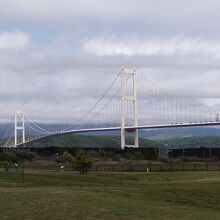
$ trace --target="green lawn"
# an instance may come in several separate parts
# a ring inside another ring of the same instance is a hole
[[[220,219],[220,172],[174,172],[152,173],[148,176],[144,173],[90,173],[84,176],[74,173],[69,172],[57,173],[36,172],[25,174],[25,183],[16,184],[10,183],[0,183],[0,219],[35,219],[39,220],[50,219],[54,220],[71,219],[122,219],[126,220],[147,219],[161,219],[165,220],[179,219],[192,220],[197,219],[201,220],[205,219],[214,220]]]

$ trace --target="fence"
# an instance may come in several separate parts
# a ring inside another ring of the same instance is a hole
[[[0,168],[0,182],[8,182],[19,183],[23,183],[24,181],[24,169],[20,167],[18,168],[10,168],[7,173],[5,170],[6,169]]]
[[[179,171],[220,171],[220,163],[208,162],[210,163],[182,163],[178,164],[172,163],[163,163],[141,164],[94,164],[90,170],[90,171],[99,172],[146,172],[148,168],[149,172],[158,172]],[[28,169],[39,171],[62,171],[60,170],[68,171],[72,171],[73,169],[71,165],[64,165],[64,167],[56,165],[52,165],[54,166],[35,166],[25,167]]]
[[[167,163],[161,164],[157,163],[159,164],[130,164],[104,165],[94,165],[91,170],[94,171],[113,172],[146,172],[148,168],[149,172],[159,172],[178,171],[220,171],[220,163],[187,163],[177,164]]]

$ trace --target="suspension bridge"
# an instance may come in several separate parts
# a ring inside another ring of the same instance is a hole
[[[0,142],[0,147],[5,148],[27,146],[32,143],[49,137],[77,133],[99,131],[106,131],[121,130],[121,149],[128,147],[139,148],[138,133],[138,129],[151,129],[200,126],[215,126],[220,125],[219,113],[211,110],[207,107],[198,103],[192,99],[174,96],[168,93],[153,83],[146,79],[144,75],[140,73],[137,74],[135,68],[127,69],[123,67],[97,101],[82,117],[71,123],[65,126],[59,126],[54,130],[47,129],[44,125],[40,124],[24,111],[16,111],[9,126]],[[134,140],[132,145],[127,145],[126,138],[128,135],[133,136]]]

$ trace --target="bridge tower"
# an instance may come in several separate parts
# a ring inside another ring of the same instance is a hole
[[[25,143],[25,121],[24,112],[22,111],[16,111],[15,116],[14,132],[14,146],[16,147],[18,144],[18,135],[20,134],[18,134],[20,130],[22,133],[22,143]]]
[[[138,123],[137,102],[137,97],[136,76],[136,72],[135,68],[129,69],[122,68],[120,73],[121,79],[121,149],[123,149],[126,147],[132,147],[137,148],[139,147],[138,132],[137,125],[138,127]],[[126,109],[126,105],[130,102],[132,105],[132,125],[129,126],[134,126],[134,129],[126,129],[126,113],[127,115]],[[126,132],[130,132],[134,134],[134,144],[130,145],[126,144]],[[130,86],[128,82],[132,82]]]

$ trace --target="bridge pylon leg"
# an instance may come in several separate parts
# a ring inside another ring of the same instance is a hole
[[[16,111],[15,116],[14,132],[14,144],[15,148],[19,143],[18,138],[18,131],[22,131],[22,143],[25,143],[25,121],[24,112],[22,111]]]
[[[120,73],[121,77],[121,149],[123,149],[126,147],[132,147],[137,148],[139,147],[138,128],[137,130],[138,124],[137,101],[137,97],[136,76],[136,72],[135,68],[129,69],[122,68]],[[135,127],[132,130],[126,129],[126,105],[128,102],[132,103],[132,108],[133,116],[132,125],[129,125]],[[134,133],[134,144],[130,145],[126,145],[126,131],[128,131]]]

